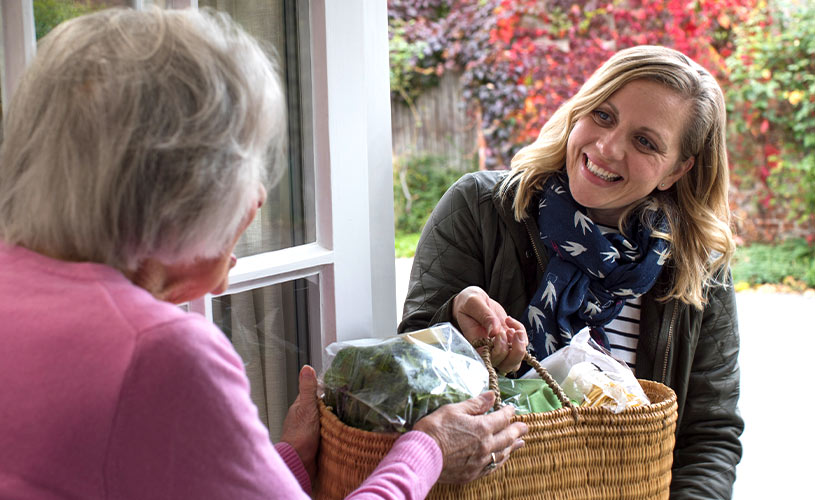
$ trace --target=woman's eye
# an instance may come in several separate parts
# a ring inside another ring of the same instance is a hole
[[[607,122],[611,121],[611,116],[607,113],[601,110],[594,110],[593,113],[596,118],[597,119],[602,122]]]
[[[644,147],[650,150],[656,150],[656,147],[646,138],[642,136],[638,136],[636,139],[638,143],[639,144]]]

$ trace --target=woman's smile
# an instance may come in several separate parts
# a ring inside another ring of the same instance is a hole
[[[596,179],[600,180],[603,183],[613,183],[622,180],[622,176],[608,170],[598,165],[590,159],[588,155],[584,153],[583,156],[583,167],[590,173],[589,179],[594,181]]]
[[[620,215],[626,208],[648,196],[656,189],[668,189],[693,165],[693,158],[680,162],[681,142],[689,106],[688,102],[676,92],[657,82],[646,80],[634,80],[623,86],[605,101],[577,121],[571,131],[567,143],[566,163],[570,191],[577,202],[587,208],[591,217],[597,222],[616,226]]]

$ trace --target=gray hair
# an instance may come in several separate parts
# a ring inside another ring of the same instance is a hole
[[[5,136],[0,153],[0,239],[61,259],[104,263],[121,270],[134,270],[144,258],[156,258],[168,264],[201,257],[214,257],[224,251],[256,197],[259,182],[265,181],[268,153],[284,139],[285,102],[276,67],[259,44],[225,15],[209,11],[152,9],[147,11],[112,9],[70,20],[58,26],[40,42],[38,53],[19,84],[7,113]]]

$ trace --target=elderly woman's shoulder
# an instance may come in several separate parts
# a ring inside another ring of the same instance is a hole
[[[188,306],[179,306],[157,299],[145,290],[123,282],[107,283],[110,318],[119,317],[118,321],[111,320],[113,324],[118,324],[121,329],[130,330],[135,352],[162,351],[167,354],[182,353],[186,356],[200,354],[213,350],[221,350],[230,345],[225,335],[210,321],[200,314],[186,311]]]

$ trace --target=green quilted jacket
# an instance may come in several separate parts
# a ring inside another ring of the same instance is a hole
[[[739,438],[744,425],[737,408],[739,394],[738,337],[735,296],[733,286],[707,289],[708,304],[702,311],[675,300],[661,303],[655,299],[666,289],[666,271],[651,291],[643,296],[636,368],[636,377],[658,381],[671,387],[677,394],[679,408],[671,490],[671,499],[729,499],[742,449]],[[536,222],[530,216],[523,224],[515,221],[511,211],[512,199],[498,198],[496,188],[506,172],[478,172],[466,175],[450,188],[435,208],[422,233],[415,256],[399,332],[414,331],[445,320],[453,323],[452,300],[458,292],[470,285],[480,286],[513,317],[520,318],[539,284],[548,259],[539,239]]]

